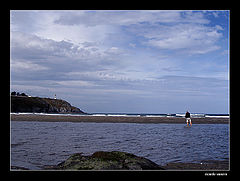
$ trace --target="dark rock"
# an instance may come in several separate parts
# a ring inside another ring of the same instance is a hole
[[[80,109],[73,106],[71,106],[71,104],[66,101],[59,99],[42,98],[38,97],[17,96],[16,96],[11,96],[11,112],[26,112],[45,113],[78,113],[83,114],[84,112],[80,110]]]
[[[63,170],[164,170],[160,166],[153,162],[143,157],[139,157],[133,154],[128,153],[124,152],[114,151],[110,152],[98,151],[100,152],[96,152],[90,156],[84,156],[80,153],[77,153],[72,155],[65,161],[61,163],[56,166],[48,166],[44,168],[46,169]]]

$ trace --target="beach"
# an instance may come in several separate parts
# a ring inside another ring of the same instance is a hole
[[[140,117],[132,116],[97,116],[85,115],[87,116],[81,115],[82,116],[76,115],[51,115],[29,114],[11,114],[10,118],[12,122],[13,121],[30,121],[51,122],[85,122],[106,123],[156,123],[154,124],[159,123],[180,124],[184,124],[186,123],[185,118],[181,117],[152,117],[138,116]],[[193,124],[229,124],[229,118],[226,118],[205,117],[201,118],[191,118]]]

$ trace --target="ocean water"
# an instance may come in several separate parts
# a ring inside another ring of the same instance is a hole
[[[136,155],[145,157],[160,165],[164,165],[169,162],[173,161],[178,162],[199,162],[203,160],[220,160],[229,158],[229,124],[198,124],[194,125],[190,128],[186,128],[184,124],[148,124],[126,123],[86,123],[56,122],[25,122],[11,121],[11,166],[19,166],[35,170],[42,169],[44,165],[55,165],[65,160],[73,153],[83,153],[83,155],[89,155],[97,151],[122,151],[132,153]]]

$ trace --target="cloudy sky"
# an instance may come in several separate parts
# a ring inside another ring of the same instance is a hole
[[[229,11],[151,11],[147,10],[141,11],[105,11],[101,10],[93,11],[19,11],[12,10],[10,14],[10,67],[11,91],[24,92],[29,95],[44,97],[54,97],[55,93],[58,98],[66,100],[86,112],[145,113],[178,113],[187,111],[202,113],[229,113]]]

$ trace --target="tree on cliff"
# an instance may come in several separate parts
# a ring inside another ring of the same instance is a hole
[[[12,94],[10,95],[15,96],[29,96],[27,94],[23,93],[19,94],[21,93],[17,92],[14,91],[10,93]]]
[[[20,96],[28,96],[24,93],[21,93]]]
[[[14,92],[11,92],[12,97],[13,96],[17,95],[16,94],[15,90]]]

